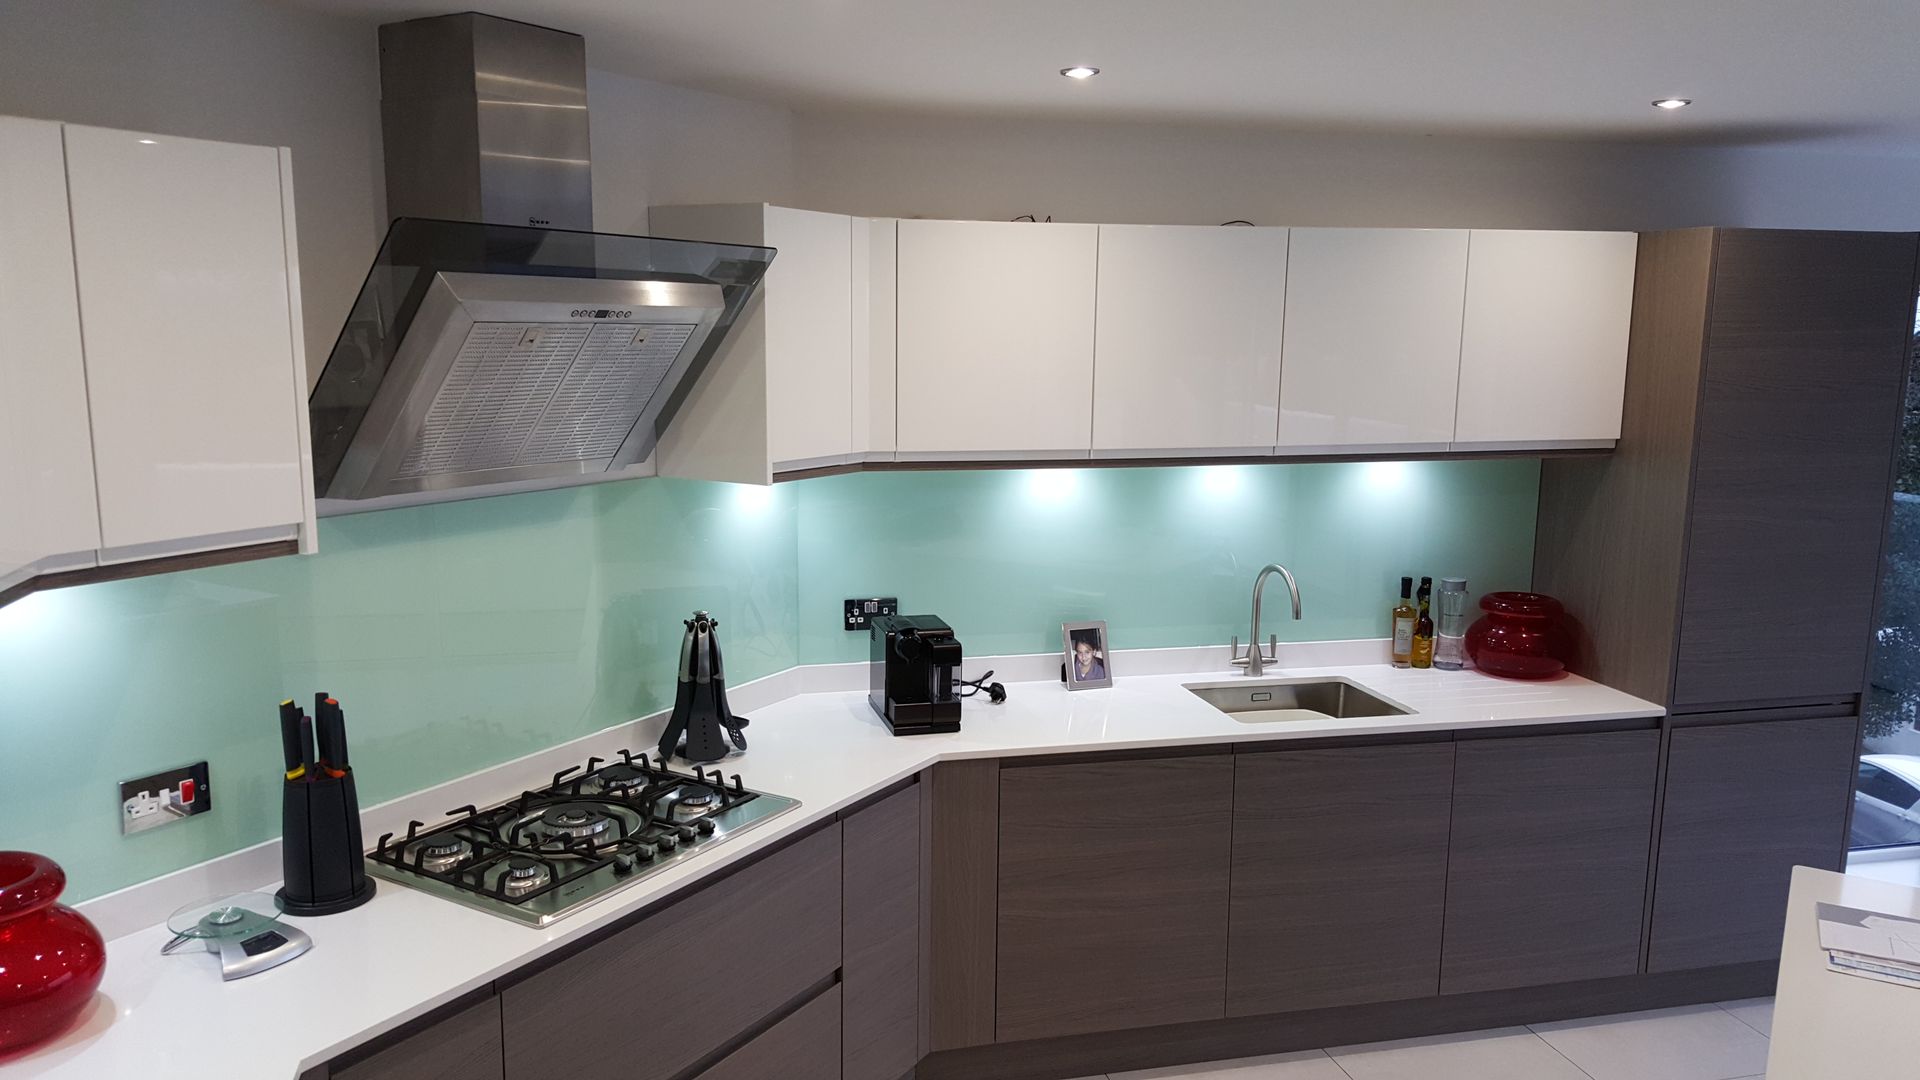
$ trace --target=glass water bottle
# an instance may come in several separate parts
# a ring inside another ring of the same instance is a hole
[[[1464,638],[1467,627],[1467,584],[1464,578],[1440,578],[1436,608],[1438,609],[1437,630],[1433,662],[1434,667],[1447,670],[1462,670],[1465,662]]]

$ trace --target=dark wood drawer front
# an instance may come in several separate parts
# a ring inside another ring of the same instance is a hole
[[[1864,688],[1874,599],[1913,316],[1914,234],[1724,231],[1720,234],[1700,407],[1674,701],[1683,706],[1854,695]],[[1769,586],[1791,582],[1789,597]]]
[[[1227,1014],[1239,1016],[1431,996],[1438,993],[1454,751],[1452,743],[1253,753],[1237,757],[1235,773]]]
[[[1791,869],[1796,864],[1838,871],[1844,862],[1846,812],[1851,795],[1857,729],[1856,718],[1844,717],[1679,728],[1671,732],[1652,918],[1649,969],[1656,972],[1778,958]]]
[[[918,1029],[920,973],[920,839],[921,789],[917,784],[844,819],[844,939],[843,996],[844,1080],[898,1080],[919,1060]]]
[[[841,959],[841,830],[837,822],[504,991],[507,1080],[667,1080],[696,1065],[833,974]],[[672,988],[672,1023],[635,1023],[635,1010],[655,1004],[663,986]]]
[[[697,1076],[701,1080],[841,1080],[842,989],[834,985]]]
[[[1457,747],[1441,977],[1442,993],[1474,992],[1632,974],[1638,970],[1660,733],[1646,730],[1461,741]]]
[[[1233,763],[1230,755],[1209,756],[1007,768],[1000,772],[999,901],[997,927],[996,1038],[1001,1042],[1223,1017]]]
[[[330,1070],[331,1080],[501,1080],[503,1072],[501,999],[491,996],[353,1064]]]

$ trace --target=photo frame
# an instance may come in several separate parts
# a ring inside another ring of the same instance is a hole
[[[1112,685],[1111,657],[1108,642],[1107,624],[1103,621],[1065,622],[1062,627],[1066,682],[1069,691],[1108,687]]]

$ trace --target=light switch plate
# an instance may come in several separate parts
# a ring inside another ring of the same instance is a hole
[[[208,762],[202,761],[190,765],[119,783],[121,828],[124,835],[132,835],[203,813],[211,809],[211,799]]]

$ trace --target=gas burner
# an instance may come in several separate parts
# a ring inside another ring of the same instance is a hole
[[[501,883],[503,891],[509,896],[520,896],[544,887],[552,881],[552,873],[546,865],[535,859],[515,856],[507,861]]]
[[[714,788],[691,782],[684,782],[660,797],[658,809],[676,819],[690,819],[714,810],[722,805],[722,797]]]
[[[601,769],[595,778],[600,790],[608,795],[632,796],[645,789],[651,778],[644,768],[636,765],[617,763]]]
[[[590,805],[569,803],[551,807],[541,813],[539,822],[549,833],[579,838],[590,838],[613,829],[615,823],[608,814]]]
[[[574,798],[535,807],[508,824],[502,838],[509,847],[536,849],[537,854],[577,856],[590,849],[595,852],[604,851],[637,834],[643,826],[641,815],[621,803],[599,798]]]
[[[473,847],[470,842],[457,836],[443,836],[420,843],[419,851],[421,858],[420,865],[423,870],[433,873],[445,873],[470,861],[473,856]]]

